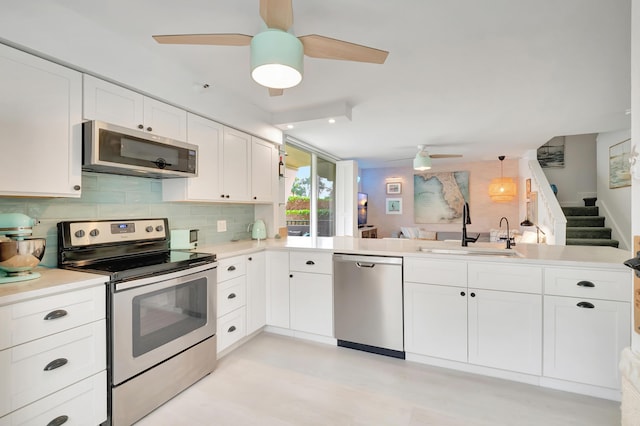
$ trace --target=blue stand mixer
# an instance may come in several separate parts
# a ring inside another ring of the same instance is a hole
[[[38,223],[38,221],[20,213],[8,213],[6,214],[0,214],[0,284],[30,280],[39,278],[40,274],[32,271],[39,263],[44,255],[45,247],[45,238],[29,238],[32,234],[32,227]]]

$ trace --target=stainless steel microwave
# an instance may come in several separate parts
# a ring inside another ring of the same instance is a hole
[[[198,152],[198,146],[150,134],[146,132],[127,128],[99,121],[90,121],[83,123],[83,170],[97,172],[158,178],[180,178],[197,176]]]

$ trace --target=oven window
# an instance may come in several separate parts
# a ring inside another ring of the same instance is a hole
[[[207,278],[200,278],[190,282],[137,296],[133,298],[133,357],[137,357],[185,335],[207,324]]]

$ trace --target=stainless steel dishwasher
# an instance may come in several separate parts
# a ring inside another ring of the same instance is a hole
[[[340,346],[361,350],[404,359],[403,318],[403,298],[402,257],[393,257],[335,254],[333,258],[334,270],[334,310],[335,336]]]

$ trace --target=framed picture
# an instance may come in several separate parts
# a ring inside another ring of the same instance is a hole
[[[400,198],[386,198],[385,209],[386,214],[402,214],[402,199]]]
[[[631,184],[631,172],[630,170],[631,164],[629,160],[631,152],[631,145],[630,138],[626,140],[614,145],[609,148],[609,188],[612,189],[630,186]]]
[[[538,209],[537,196],[537,192],[530,192],[529,196],[529,200],[527,203],[527,219],[528,219],[535,224],[539,223],[538,222]]]
[[[531,179],[529,178],[530,179],[526,179],[525,184],[526,194],[526,198],[528,199],[530,198],[531,188]]]
[[[542,168],[561,168],[565,166],[565,136],[560,136],[552,139],[537,149],[537,158]]]
[[[402,190],[402,184],[398,182],[393,182],[395,183],[386,183],[386,194],[392,195],[393,194],[401,194]]]

